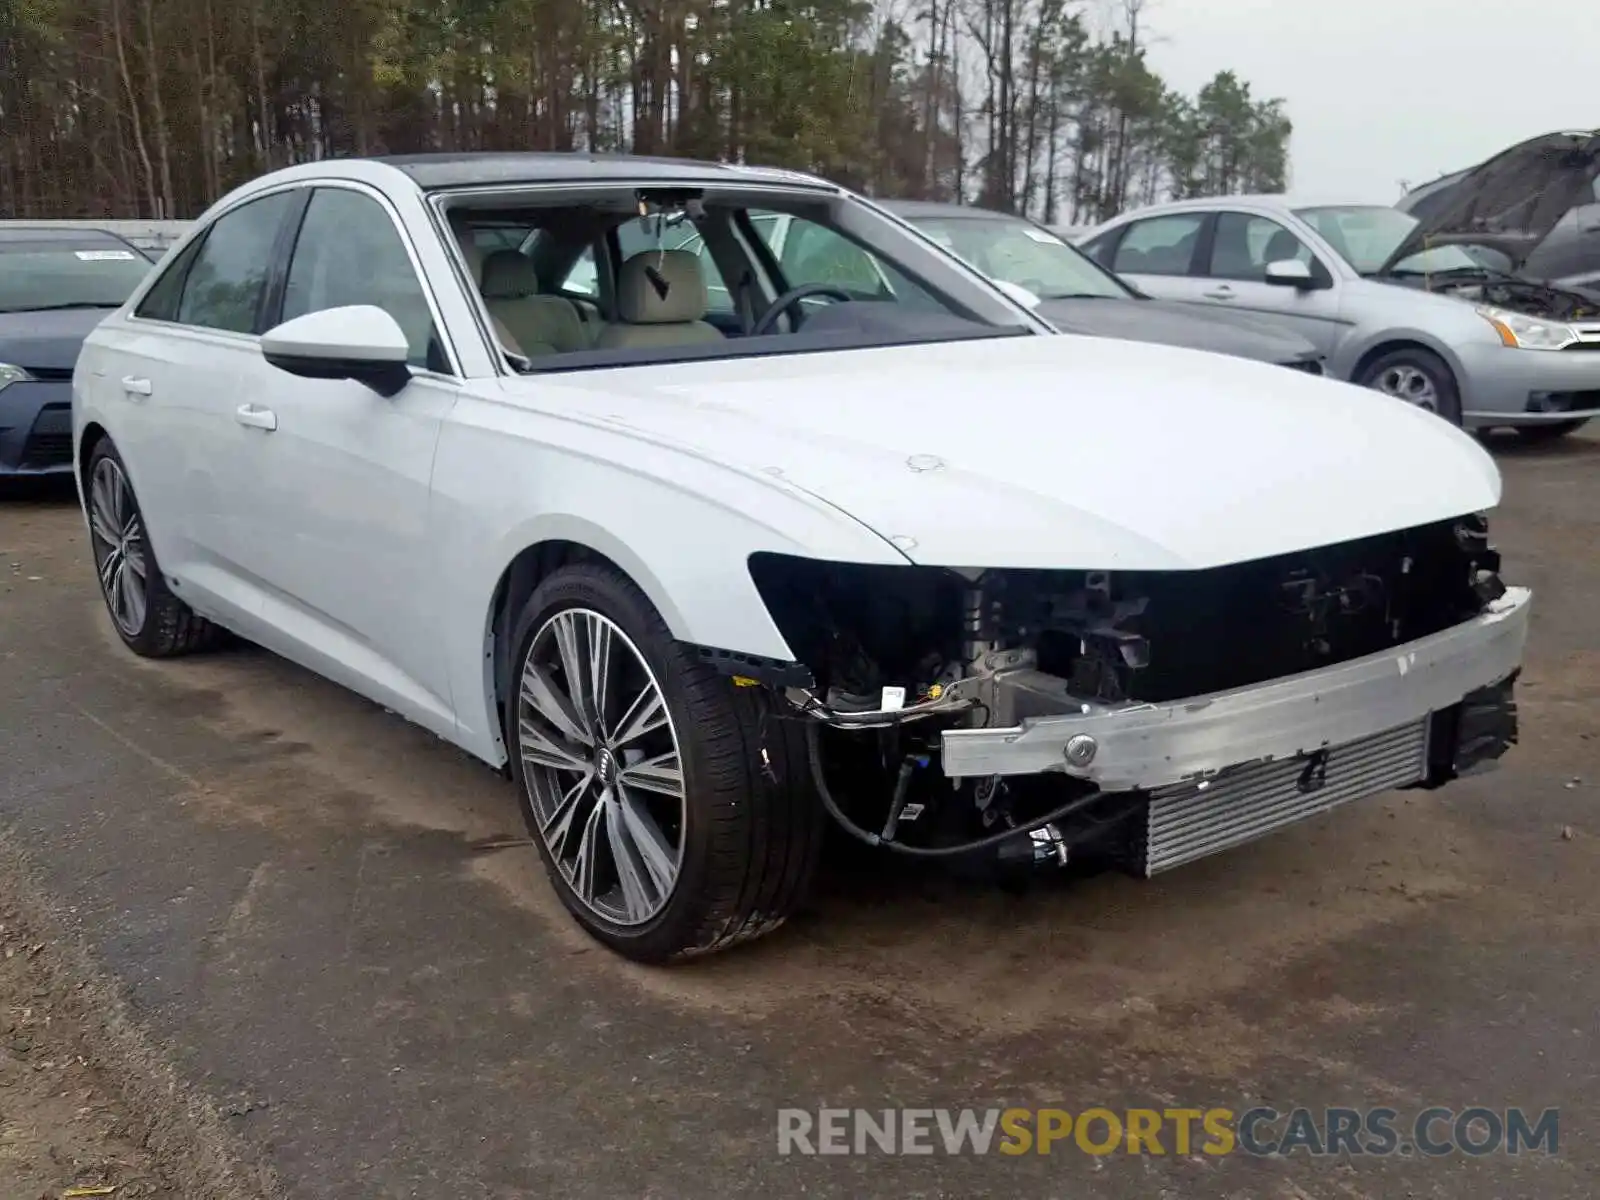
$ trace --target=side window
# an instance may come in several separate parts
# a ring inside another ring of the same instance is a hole
[[[445,364],[425,292],[390,214],[376,199],[345,188],[318,188],[306,210],[287,277],[283,305],[283,320],[327,309],[351,305],[375,305],[391,315],[405,333],[410,351],[408,361],[412,366],[443,369]]]
[[[242,333],[256,333],[261,301],[272,266],[272,250],[286,215],[300,202],[300,192],[284,191],[251,201],[229,212],[212,224],[185,280],[176,318],[179,323],[211,329]]]
[[[1205,217],[1204,213],[1183,213],[1153,217],[1135,222],[1128,226],[1117,248],[1113,268],[1117,273],[1156,275],[1185,275],[1189,273],[1195,247]]]
[[[792,287],[815,283],[830,284],[856,295],[877,298],[892,298],[893,293],[877,259],[864,249],[827,227],[796,217],[790,223],[780,255],[780,266],[787,284]]]
[[[1118,228],[1097,236],[1080,244],[1078,248],[1088,257],[1107,270],[1114,270],[1112,251],[1122,230]]]
[[[172,322],[177,320],[185,282],[191,265],[203,246],[205,239],[203,235],[189,245],[181,255],[165,265],[159,277],[135,309],[135,317]]]
[[[1544,240],[1528,256],[1524,266],[1524,273],[1532,278],[1561,280],[1588,276],[1600,269],[1600,204],[1578,206],[1571,210],[1553,227]],[[1600,179],[1595,186],[1600,190]]]
[[[558,290],[592,298],[598,297],[598,278],[593,247],[585,248],[582,254],[575,262],[558,286]]]
[[[1313,254],[1291,231],[1267,217],[1225,211],[1217,216],[1210,263],[1206,273],[1209,277],[1245,281],[1264,281],[1267,263],[1293,259],[1312,266]]]

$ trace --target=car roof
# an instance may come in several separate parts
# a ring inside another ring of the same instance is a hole
[[[1212,196],[1159,203],[1127,211],[1110,220],[1106,224],[1121,224],[1133,219],[1190,211],[1207,211],[1232,207],[1284,212],[1306,208],[1330,207],[1343,208],[1387,208],[1391,206],[1375,201],[1366,201],[1345,197],[1308,194],[1263,193]]]
[[[130,245],[120,236],[110,231],[92,228],[39,225],[20,225],[0,224],[0,244],[52,244],[69,245],[99,244],[125,248]]]
[[[877,200],[880,206],[902,217],[931,216],[956,217],[1002,221],[1016,221],[1025,219],[1011,214],[989,209],[947,202],[912,200]]]
[[[802,172],[677,158],[573,152],[485,152],[477,153],[436,153],[388,156],[371,159],[402,171],[426,191],[500,183],[623,182],[660,180],[663,184],[695,182],[722,182],[742,178],[813,186],[837,192],[836,186]]]

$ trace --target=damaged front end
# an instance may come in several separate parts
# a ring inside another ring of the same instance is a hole
[[[1079,857],[1105,858],[1146,876],[1239,843],[1351,799],[1399,787],[1434,787],[1497,758],[1518,738],[1513,690],[1527,628],[1529,592],[1504,586],[1483,518],[1474,516],[1241,564],[1182,572],[989,570],[848,565],[764,553],[751,557],[751,577],[802,668],[766,680],[808,725],[812,769],[824,802],[844,827],[865,841],[918,856],[1060,864]]]

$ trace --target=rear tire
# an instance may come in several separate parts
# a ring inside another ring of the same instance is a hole
[[[1569,421],[1535,425],[1523,425],[1514,427],[1517,437],[1530,444],[1545,444],[1555,442],[1576,432],[1588,423],[1588,418]]]
[[[505,715],[512,773],[529,830],[563,905],[591,936],[631,960],[658,963],[718,951],[776,930],[804,900],[817,865],[826,818],[811,783],[800,722],[780,718],[763,688],[735,686],[675,640],[658,614],[631,580],[607,565],[580,562],[557,569],[537,586],[516,619],[512,643],[516,651]]]
[[[1458,426],[1462,426],[1462,412],[1458,383],[1448,365],[1436,354],[1420,347],[1400,347],[1378,357],[1364,367],[1355,382],[1430,411]]]
[[[114,628],[125,645],[144,658],[168,658],[211,649],[221,640],[222,630],[197,614],[171,592],[149,540],[144,519],[120,456],[110,439],[102,439],[92,451],[85,476],[84,499],[90,526],[90,541],[101,592]]]

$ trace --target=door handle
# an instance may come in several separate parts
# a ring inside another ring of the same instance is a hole
[[[129,376],[122,378],[121,383],[125,393],[130,396],[149,396],[153,394],[153,388],[151,382],[147,379]]]
[[[1236,297],[1230,286],[1223,285],[1212,290],[1206,291],[1202,294],[1209,298],[1221,300],[1230,300]]]
[[[236,421],[243,426],[270,431],[277,429],[277,418],[272,410],[247,404],[237,407],[235,415]]]

